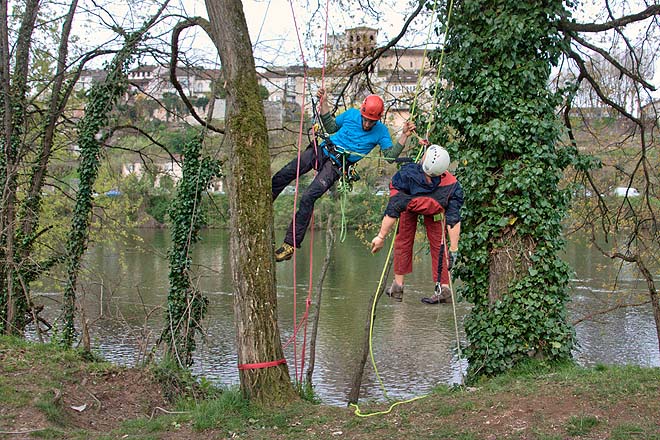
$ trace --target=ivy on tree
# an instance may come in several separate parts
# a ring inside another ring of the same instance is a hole
[[[434,134],[458,161],[457,175],[465,191],[465,202],[462,212],[461,252],[467,264],[460,264],[455,272],[463,282],[461,293],[474,306],[465,322],[470,377],[497,374],[534,355],[553,360],[570,360],[574,342],[574,330],[567,320],[566,308],[569,267],[557,257],[563,247],[561,222],[567,210],[568,194],[558,186],[563,170],[575,161],[575,150],[556,147],[561,131],[554,112],[561,102],[561,92],[553,93],[547,87],[551,67],[559,59],[563,44],[554,22],[566,13],[562,1],[533,2],[466,0],[454,5],[442,74],[451,86],[441,90],[437,118],[441,122]]]
[[[197,136],[187,142],[183,148],[182,178],[177,187],[177,194],[169,211],[169,217],[171,221],[171,231],[172,243],[169,253],[170,272],[169,277],[170,286],[168,298],[165,328],[160,339],[165,346],[167,355],[183,366],[190,366],[196,345],[195,340],[196,333],[201,332],[201,323],[207,311],[208,301],[191,281],[190,267],[191,263],[190,255],[192,247],[199,239],[199,229],[205,222],[200,208],[202,194],[208,187],[213,177],[221,175],[219,161],[201,156],[202,138]]]

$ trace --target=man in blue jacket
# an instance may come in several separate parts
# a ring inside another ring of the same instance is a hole
[[[295,247],[300,248],[311,219],[315,201],[331,188],[346,170],[348,166],[357,162],[379,145],[386,159],[394,160],[401,153],[408,138],[416,128],[410,120],[405,123],[397,143],[393,145],[388,129],[380,120],[384,111],[384,102],[378,95],[370,95],[365,98],[359,110],[352,108],[342,113],[335,118],[331,115],[326,92],[323,88],[316,93],[319,100],[319,112],[324,128],[331,136],[319,145],[313,142],[301,153],[299,163],[297,158],[293,159],[272,177],[272,196],[274,201],[285,187],[295,179],[298,174],[302,175],[314,169],[317,173],[311,184],[306,188],[301,197],[298,210],[288,228],[282,245],[274,253],[277,262],[291,259]]]

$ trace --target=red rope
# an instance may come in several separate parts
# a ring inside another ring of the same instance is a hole
[[[297,324],[297,281],[296,258],[296,250],[298,243],[295,242],[296,231],[295,226],[296,213],[298,189],[300,172],[300,159],[304,118],[305,100],[307,84],[307,65],[297,23],[296,16],[292,2],[289,1],[301,55],[302,63],[304,67],[303,88],[298,144],[298,159],[295,190],[294,195],[293,219],[292,221],[293,225],[292,229],[294,240],[293,269],[293,315],[294,329],[293,334],[284,347],[288,346],[293,340],[294,344],[294,354],[295,376],[299,383],[302,383],[307,340],[307,327],[309,311],[312,300],[313,254],[314,230],[314,212],[312,211],[311,223],[310,244],[309,287],[305,310],[303,315],[299,324]],[[303,327],[303,335],[302,350],[300,364],[300,371],[298,370],[297,353],[297,335],[301,327]],[[324,53],[322,76],[322,87],[324,86],[325,66],[325,59],[327,47],[327,31],[328,3],[326,3],[326,17]],[[316,144],[316,137],[313,136],[315,149],[320,147]],[[318,162],[317,163],[315,168],[318,169]],[[316,159],[318,161],[318,153]]]
[[[303,339],[300,374],[298,381],[302,384],[303,378],[303,373],[305,362],[305,355],[307,344],[307,334],[309,310],[312,303],[313,281],[313,254],[314,232],[314,213],[312,210],[310,244],[309,252],[310,256],[309,275],[308,285],[309,285],[305,311],[301,324],[304,324]],[[326,0],[326,13],[323,56],[323,62],[321,80],[321,88],[325,87],[324,82],[327,47],[328,8],[329,0]],[[313,141],[316,149],[320,148],[318,147],[316,140],[315,132],[313,130]],[[316,156],[318,170],[318,153]]]
[[[299,126],[298,149],[298,165],[296,177],[296,183],[294,197],[292,228],[294,250],[293,259],[293,314],[294,330],[292,335],[294,354],[295,377],[298,378],[297,343],[297,336],[299,328],[296,324],[297,320],[297,282],[296,259],[296,251],[298,244],[295,239],[296,235],[296,213],[298,189],[300,172],[300,158],[301,152],[305,105],[307,74],[306,63],[299,32],[293,4],[290,0],[290,5],[298,42],[301,54],[302,62],[304,67],[303,86],[303,91],[301,109],[301,114]]]
[[[283,359],[285,358],[274,361],[258,363],[244,364],[238,365],[238,369],[241,370],[252,369],[256,369],[267,368],[276,366],[287,363],[286,359]]]

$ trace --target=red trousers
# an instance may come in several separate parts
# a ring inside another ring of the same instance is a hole
[[[423,214],[427,237],[429,242],[432,261],[432,273],[434,282],[438,282],[438,266],[442,247],[442,265],[440,276],[440,282],[445,285],[449,284],[448,261],[448,248],[445,242],[445,229],[444,211],[435,205],[431,207],[424,203],[415,206],[416,201],[423,202],[415,198],[408,206],[407,210],[402,212],[399,219],[398,230],[395,238],[393,267],[395,275],[405,275],[412,272],[413,248],[417,225],[417,217]],[[434,214],[438,214],[438,219],[434,221]],[[433,215],[429,212],[436,211]]]

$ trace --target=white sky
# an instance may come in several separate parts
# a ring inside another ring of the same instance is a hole
[[[256,66],[273,65],[301,65],[304,58],[309,66],[322,66],[323,60],[322,47],[326,30],[326,2],[311,3],[307,0],[243,0],[244,10],[255,52]],[[349,5],[343,0],[332,0],[328,4],[331,11],[327,24],[327,35],[338,34],[351,27],[367,26],[379,29],[378,44],[382,45],[397,35],[411,9],[407,1],[387,0],[371,1],[383,11],[378,19],[351,5],[354,11],[350,13],[342,12]],[[219,64],[217,53],[210,40],[200,28],[190,28],[185,32],[181,47],[186,54],[203,56],[207,67]],[[414,22],[401,45],[424,47],[427,41],[437,41],[438,37],[429,32],[430,26],[435,24],[426,12]],[[578,21],[605,21],[602,8],[603,0],[583,0],[580,12],[575,14]],[[123,22],[141,23],[142,20],[129,13],[127,3],[119,4],[114,0],[95,0],[95,5],[108,1],[105,7],[113,9],[112,19],[107,13],[103,21],[109,22],[119,16]],[[176,0],[180,3],[172,3],[172,9],[181,9],[186,16],[207,16],[204,0]],[[77,33],[83,38],[96,43],[101,42],[103,33],[95,30],[101,20],[95,15],[93,24]],[[150,5],[149,0],[126,0],[139,2],[137,10],[144,14],[152,12],[155,0]],[[653,83],[660,89],[660,68],[656,68]],[[638,12],[645,7],[641,4],[632,10],[628,9],[624,13]],[[173,25],[171,20],[165,27],[164,32]],[[656,100],[660,92],[655,92]],[[611,0],[612,5],[617,0]]]
[[[314,3],[305,3],[305,0],[293,0],[294,9],[289,0],[244,0],[243,5],[257,64],[287,65],[302,64],[303,56],[308,65],[321,66],[323,62],[323,55],[320,49],[323,45],[326,32],[326,2]],[[380,18],[376,19],[359,10],[349,14],[341,11],[337,0],[329,1],[330,16],[327,20],[327,35],[338,34],[349,28],[359,26],[367,26],[379,29],[378,44],[383,44],[398,34],[406,18],[407,2],[392,0],[383,0],[385,6]],[[404,45],[424,45],[428,35],[428,26],[431,18],[427,15],[415,21],[418,32],[409,32],[404,41]],[[182,0],[187,15],[206,15],[204,2],[200,0]],[[212,49],[212,45],[200,30],[192,30],[196,35],[194,47]]]

